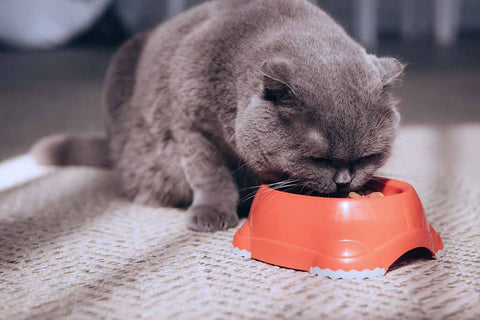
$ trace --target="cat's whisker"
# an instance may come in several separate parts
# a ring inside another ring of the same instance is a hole
[[[288,191],[300,186],[297,182],[302,181],[299,179],[289,179],[285,180],[269,184],[268,185],[270,189],[259,191],[255,191],[250,193],[244,197],[239,201],[239,203],[243,203],[250,200],[256,196],[260,192],[264,193],[266,192],[270,192],[274,190],[278,190],[282,189],[282,191],[288,192]],[[244,188],[247,189],[249,188]]]
[[[258,188],[262,185],[260,184],[261,185],[250,186],[252,187],[247,187],[239,189],[239,191],[244,191]]]
[[[284,190],[281,191],[285,192],[289,192],[295,189],[297,186],[293,186]]]
[[[288,182],[290,183],[285,183],[281,185],[278,185],[274,187],[271,188],[277,190],[283,189],[282,190],[286,188],[293,187],[297,187],[298,185],[299,187],[298,182]]]
[[[303,193],[304,190],[306,186],[307,185],[303,184],[301,186],[300,193]]]
[[[294,180],[286,180],[277,182],[274,183],[268,184],[269,187],[273,189],[274,188],[283,186],[283,184],[292,183],[296,181]],[[264,184],[260,184],[258,185],[252,186],[239,189],[239,191],[244,191],[254,189],[258,189],[262,185]]]
[[[258,194],[264,194],[269,193],[275,191],[271,189],[267,189],[257,192],[257,191],[252,193],[247,197],[246,197],[239,201],[240,204],[244,203],[252,199]]]
[[[242,203],[254,197],[257,193],[257,191],[254,191],[243,197],[242,198],[239,202],[240,203]]]
[[[287,179],[285,180],[284,180],[268,184],[270,186],[272,186],[285,183],[296,182],[300,181],[300,179]]]
[[[269,184],[268,185],[271,189],[276,190],[283,188],[287,188],[294,185],[300,179],[296,179],[292,180],[289,179],[285,180]],[[258,192],[258,190],[256,190],[252,192],[243,197],[242,198],[239,202],[239,203],[243,203],[255,197],[255,196]],[[240,191],[244,191],[253,189],[257,189],[262,185],[258,185],[258,186],[247,187],[242,189],[240,189]],[[262,192],[273,191],[271,190],[265,190]]]
[[[296,183],[298,181],[292,180],[286,180],[284,181],[283,181],[276,183],[269,184],[270,187],[282,186],[283,185],[292,183]]]
[[[239,172],[240,170],[248,166],[248,163],[244,162],[239,166],[239,167],[232,171],[232,174]]]
[[[242,162],[242,164],[233,172],[237,172],[244,168],[249,166],[249,163],[247,162]]]

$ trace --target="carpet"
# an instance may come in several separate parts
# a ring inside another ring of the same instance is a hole
[[[0,319],[164,319],[220,319],[231,318],[254,319],[480,319],[480,253],[479,219],[480,213],[480,124],[450,126],[408,126],[401,130],[392,158],[382,172],[385,176],[405,180],[413,184],[422,199],[429,221],[442,236],[445,244],[446,256],[438,260],[415,256],[405,258],[396,263],[384,277],[364,280],[332,280],[239,257],[231,253],[231,242],[235,229],[209,234],[191,232],[185,229],[186,213],[180,210],[167,208],[156,209],[130,203],[118,196],[118,182],[112,172],[88,168],[36,169],[32,179],[25,179],[24,167],[0,167],[3,190],[0,195]],[[15,179],[16,173],[24,178]]]

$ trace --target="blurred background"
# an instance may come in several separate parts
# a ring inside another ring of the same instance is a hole
[[[114,50],[132,34],[150,28],[192,6],[202,2],[201,0],[14,0],[1,0],[0,5],[0,161],[25,153],[36,140],[45,135],[60,132],[102,132],[100,100],[104,75]],[[480,0],[319,0],[314,2],[330,14],[370,51],[379,55],[395,56],[408,65],[403,85],[398,90],[402,99],[401,110],[405,125],[425,125],[444,126],[460,124],[478,124],[480,120]]]

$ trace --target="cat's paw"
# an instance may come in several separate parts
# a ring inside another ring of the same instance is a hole
[[[234,210],[230,211],[226,211],[220,210],[212,206],[204,205],[200,205],[198,206],[193,206],[188,209],[189,217],[188,224],[188,228],[195,231],[204,232],[212,232],[220,230],[225,230],[229,228],[237,225],[239,221],[237,214]]]

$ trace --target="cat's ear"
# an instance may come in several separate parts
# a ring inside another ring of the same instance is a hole
[[[263,62],[261,69],[263,80],[263,91],[264,99],[272,102],[275,104],[282,104],[292,99],[294,93],[288,83],[290,79],[293,70],[293,66],[288,60],[281,58],[274,58]]]
[[[394,58],[377,58],[378,63],[382,77],[382,83],[385,87],[395,83],[396,81],[400,79],[405,67],[401,62]]]

